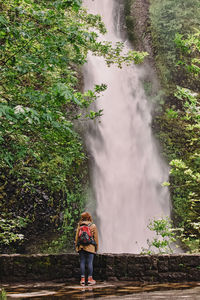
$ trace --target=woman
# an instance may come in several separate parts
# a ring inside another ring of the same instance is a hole
[[[80,263],[81,279],[80,283],[81,285],[85,285],[85,267],[87,261],[88,269],[88,285],[93,285],[97,282],[93,279],[93,263],[94,255],[98,249],[98,233],[96,225],[93,223],[91,215],[87,212],[81,213],[81,217],[77,227],[75,241],[76,251],[79,252],[80,258]],[[91,238],[89,242],[82,239],[82,235],[84,235],[86,230],[89,236],[90,236],[91,233]]]

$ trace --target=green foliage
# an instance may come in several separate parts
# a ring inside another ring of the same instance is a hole
[[[0,300],[6,300],[7,298],[5,289],[0,289]]]
[[[180,58],[179,52],[174,43],[175,38],[177,38],[176,34],[178,33],[185,35],[194,31],[194,28],[199,28],[200,24],[200,4],[199,0],[189,0],[185,1],[179,0],[151,0],[150,13],[151,23],[153,42],[156,49],[156,61],[160,74],[160,78],[166,90],[166,93],[169,93],[169,88],[174,82],[178,83],[185,79],[183,75],[177,74],[177,70],[173,67]]]
[[[176,43],[183,58],[179,63],[177,67],[181,64],[193,79],[194,90],[189,89],[191,88],[177,86],[176,90],[174,94],[176,98],[176,105],[168,106],[162,118],[162,133],[160,137],[162,141],[169,159],[171,160],[170,164],[171,168],[170,173],[170,188],[172,195],[174,220],[176,224],[184,229],[180,239],[189,251],[194,252],[199,252],[200,236],[200,150],[200,102],[198,80],[198,59],[200,52],[200,32],[197,31],[194,35],[188,35],[185,40],[181,35],[176,35]],[[194,60],[197,65],[194,68]]]
[[[171,108],[168,108],[166,111],[167,117],[171,119],[177,118],[178,114],[176,111]]]
[[[195,34],[189,35],[187,39],[184,39],[183,35],[177,33],[175,36],[175,43],[177,47],[178,48],[179,48],[182,54],[182,57],[184,54],[184,61],[182,60],[178,61],[178,64],[183,65],[187,71],[191,72],[191,74],[192,74],[197,78],[200,72],[200,61],[199,57],[195,56],[200,52],[200,48],[199,37],[200,34],[198,30],[194,30],[197,32]]]
[[[163,254],[168,254],[173,253],[173,250],[172,245],[175,243],[176,239],[176,232],[179,230],[172,227],[172,221],[168,218],[163,218],[159,219],[155,219],[149,223],[148,228],[149,229],[155,233],[157,235],[151,240],[147,239],[148,249],[142,248],[142,254],[154,254],[158,253]]]
[[[19,233],[21,229],[26,227],[28,222],[28,219],[26,218],[18,217],[14,219],[8,219],[8,216],[4,214],[3,213],[0,217],[0,245],[9,245],[14,242],[23,240],[24,236],[23,234]]]
[[[105,85],[94,90],[83,93],[76,91],[77,79],[73,64],[82,65],[86,60],[87,51],[91,50],[95,55],[103,55],[108,65],[116,63],[121,67],[123,63],[129,63],[134,60],[138,63],[142,61],[144,55],[133,50],[124,55],[120,55],[123,49],[123,44],[119,43],[113,48],[110,42],[97,42],[97,33],[90,31],[91,27],[97,28],[101,33],[105,33],[105,28],[99,16],[88,15],[84,10],[79,8],[81,1],[47,1],[43,2],[27,1],[18,1],[14,3],[7,0],[1,6],[3,12],[1,18],[1,34],[3,38],[0,51],[1,61],[0,115],[2,116],[1,131],[1,166],[12,168],[12,172],[17,175],[20,170],[22,176],[30,177],[40,184],[45,181],[56,190],[61,188],[65,189],[66,183],[64,178],[69,177],[75,168],[79,168],[85,159],[79,138],[73,129],[73,119],[80,117],[73,113],[78,109],[88,109],[90,105],[97,97],[98,93],[105,89]],[[86,116],[93,119],[101,114],[101,112],[95,114],[89,111]],[[67,170],[65,174],[60,174],[59,170]],[[59,174],[53,174],[52,169],[57,170]],[[68,8],[71,4],[72,9]]]
[[[182,0],[151,0],[150,13],[152,35],[156,58],[156,63],[160,76],[161,82],[167,96],[167,101],[163,106],[163,113],[156,118],[155,127],[159,132],[159,137],[164,149],[164,155],[169,162],[171,167],[170,176],[170,189],[172,197],[173,207],[173,220],[176,226],[183,228],[183,232],[180,238],[185,248],[191,252],[199,252],[200,236],[199,232],[200,212],[200,207],[199,203],[200,195],[199,174],[200,148],[200,120],[199,116],[200,108],[199,90],[200,80],[199,76],[200,66],[199,53],[200,55],[200,34],[198,29],[200,24],[200,2],[197,0],[180,1]]]
[[[53,191],[66,190],[78,170],[85,160],[80,139],[74,130],[72,121],[74,117],[73,111],[78,107],[87,108],[96,98],[101,89],[97,91],[89,91],[83,94],[76,91],[77,79],[73,64],[83,64],[86,59],[85,46],[89,45],[87,33],[81,28],[89,26],[85,12],[80,12],[80,16],[77,16],[78,2],[71,1],[67,4],[68,10],[64,10],[65,1],[49,1],[37,3],[33,1],[19,1],[15,4],[9,1],[5,1],[2,5],[2,28],[3,42],[0,49],[1,59],[1,86],[0,90],[1,102],[0,106],[1,122],[1,150],[0,155],[1,159],[0,167],[11,169],[11,173],[21,178],[25,177],[35,184],[45,186]],[[103,26],[98,18],[93,18],[89,23],[98,23]],[[78,25],[77,19],[81,19],[83,24]],[[71,10],[68,5],[74,6]],[[67,28],[64,33],[63,28]]]
[[[172,160],[170,164],[171,166],[171,175],[173,183],[174,195],[174,201],[176,214],[181,217],[181,222],[185,230],[182,240],[188,247],[194,248],[193,245],[196,244],[198,249],[200,241],[200,165],[200,121],[200,97],[198,87],[195,92],[187,88],[180,87],[178,86],[175,95],[179,100],[183,102],[183,114],[178,113],[185,122],[184,131],[189,132],[189,137],[188,142],[192,148],[186,157]],[[194,67],[194,60],[197,65],[199,63],[200,45],[200,32],[193,35],[189,35],[187,39],[183,39],[180,34],[176,40],[177,45],[182,51],[184,53],[190,54],[190,59],[182,62],[186,70],[196,77],[199,73],[198,66]],[[194,55],[198,58],[195,59],[193,55]]]

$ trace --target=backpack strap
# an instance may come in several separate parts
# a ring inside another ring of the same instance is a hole
[[[92,238],[91,244],[95,246],[96,248],[96,243],[94,239],[94,235]],[[89,227],[93,225],[95,223],[89,223],[88,226]]]

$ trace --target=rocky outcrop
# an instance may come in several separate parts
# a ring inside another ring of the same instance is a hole
[[[150,4],[149,0],[126,0],[125,3],[125,10],[124,10],[126,29],[125,29],[132,44],[134,49],[138,51],[144,51],[149,54],[140,68],[143,68],[143,75],[141,81],[143,82],[146,95],[153,105],[152,113],[155,112],[157,104],[158,99],[158,92],[160,89],[160,84],[157,75],[157,70],[155,60],[154,50],[152,42],[151,25],[150,16],[149,12]]]
[[[149,53],[149,57],[153,62],[153,50],[151,32],[150,26],[151,26],[149,15],[149,7],[150,5],[149,0],[133,0],[133,3],[130,8],[130,15],[133,19],[133,26],[132,30],[134,31],[135,40],[134,42],[134,46],[137,50],[141,51],[145,51]]]
[[[114,280],[137,281],[151,283],[157,282],[161,283],[166,282],[185,282],[200,281],[200,255],[189,255],[185,254],[181,255],[153,255],[115,254],[99,254],[95,256],[94,267],[94,278],[98,280]],[[66,282],[77,282],[80,276],[79,265],[79,259],[78,254],[41,255],[0,255],[0,283],[40,281],[50,281],[54,280]]]

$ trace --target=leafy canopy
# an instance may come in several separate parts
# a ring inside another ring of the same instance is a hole
[[[134,60],[139,63],[145,55],[130,50],[126,55],[120,55],[123,48],[123,43],[117,43],[114,48],[110,42],[99,42],[97,33],[94,28],[102,34],[107,31],[99,15],[95,16],[87,13],[81,6],[81,1],[73,1],[55,0],[47,1],[25,0],[5,0],[0,6],[2,12],[0,20],[1,27],[0,34],[1,39],[0,54],[0,65],[1,69],[0,84],[0,114],[1,118],[0,141],[2,145],[0,155],[0,166],[11,168],[13,173],[30,176],[39,183],[41,179],[58,189],[66,184],[66,177],[70,177],[74,167],[80,164],[84,158],[80,141],[73,128],[73,120],[82,116],[93,119],[102,113],[89,111],[90,104],[96,99],[99,93],[105,89],[106,85],[98,86],[93,91],[78,92],[77,68],[86,62],[88,51],[92,51],[95,55],[100,55],[104,57],[108,64],[116,63],[120,66],[124,63],[129,63]],[[63,168],[66,170],[62,177],[59,172],[59,180],[56,180],[56,173]],[[51,177],[53,182],[49,180],[46,176]]]

